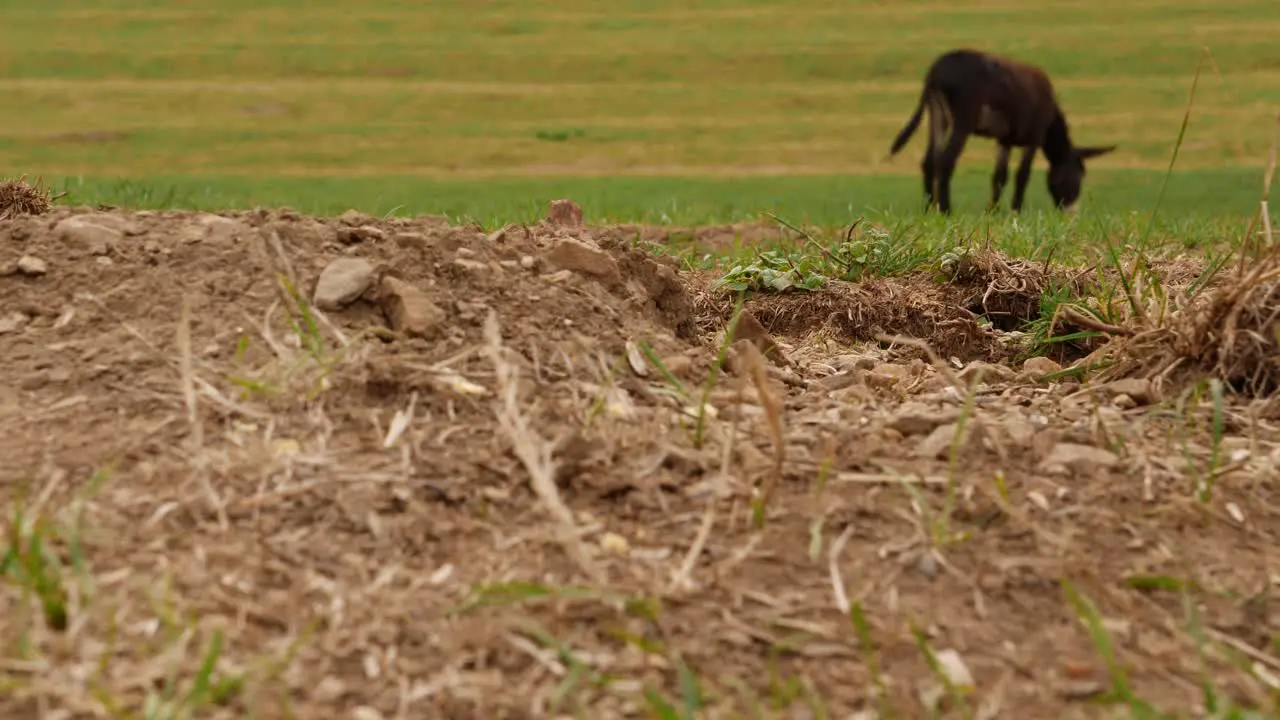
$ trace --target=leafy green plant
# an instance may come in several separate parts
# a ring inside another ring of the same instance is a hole
[[[790,290],[813,291],[825,286],[827,278],[815,270],[810,269],[815,261],[813,256],[797,252],[787,253],[774,249],[760,252],[752,264],[737,264],[722,277],[713,282],[713,287],[723,287],[738,292],[784,292]]]

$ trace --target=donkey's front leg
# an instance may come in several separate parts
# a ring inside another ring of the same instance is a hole
[[[1007,182],[1011,147],[1001,141],[997,147],[997,155],[994,172],[992,178],[992,192],[990,201],[987,208],[988,212],[994,211],[997,207],[1004,188]]]
[[[1011,208],[1015,212],[1020,212],[1025,196],[1025,192],[1031,173],[1033,161],[1037,150],[1036,146],[1024,147],[1015,178],[1014,195]]]

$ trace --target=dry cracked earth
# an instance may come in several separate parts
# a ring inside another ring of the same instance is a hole
[[[71,209],[0,221],[0,476],[5,552],[0,590],[0,715],[13,718],[168,717],[347,718],[901,717],[1072,718],[1124,713],[1128,696],[1183,717],[1203,714],[1208,685],[1219,702],[1271,708],[1280,684],[1276,478],[1278,434],[1269,399],[1231,396],[1222,402],[1138,376],[1091,383],[1052,373],[1076,357],[1020,359],[1006,332],[974,320],[973,298],[990,297],[988,281],[878,280],[749,299],[727,345],[735,299],[705,276],[637,246],[637,236],[661,243],[664,229],[586,226],[573,206],[557,204],[544,222],[489,232],[436,219],[311,218],[286,210],[215,214]]]

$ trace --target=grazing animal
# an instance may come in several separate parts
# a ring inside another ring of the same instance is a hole
[[[994,139],[998,146],[989,211],[997,206],[1008,177],[1010,154],[1014,147],[1023,148],[1016,175],[1011,209],[1020,212],[1037,149],[1042,150],[1049,163],[1048,190],[1057,207],[1071,213],[1080,195],[1085,160],[1110,152],[1117,147],[1077,147],[1072,144],[1066,120],[1047,74],[1038,67],[977,50],[959,49],[940,54],[928,70],[918,105],[910,119],[894,140],[889,156],[895,155],[916,131],[926,107],[929,115],[928,146],[922,164],[927,204],[948,215],[951,209],[950,181],[969,134]]]

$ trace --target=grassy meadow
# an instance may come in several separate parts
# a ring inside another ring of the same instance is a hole
[[[375,214],[445,213],[490,223],[534,217],[555,195],[578,198],[593,219],[704,222],[751,218],[764,211],[832,226],[867,213],[915,213],[919,209],[921,132],[896,159],[884,159],[890,140],[914,108],[926,63],[942,49],[964,45],[992,48],[1044,65],[1054,76],[1078,143],[1119,143],[1120,150],[1096,163],[1086,184],[1087,201],[1103,215],[1152,209],[1185,111],[1195,69],[1205,46],[1212,52],[1162,210],[1164,218],[1209,229],[1254,211],[1275,119],[1271,102],[1280,95],[1280,18],[1264,0],[1011,2],[856,2],[713,0],[695,3],[563,0],[553,3],[374,0],[363,4],[186,0],[153,6],[119,0],[48,0],[9,9],[0,31],[0,164],[5,175],[42,176],[79,202],[212,209],[278,204],[327,215],[353,207]],[[985,203],[994,148],[977,139],[969,144],[954,187],[960,212],[977,214]],[[1048,208],[1041,158],[1028,195],[1030,208]]]

